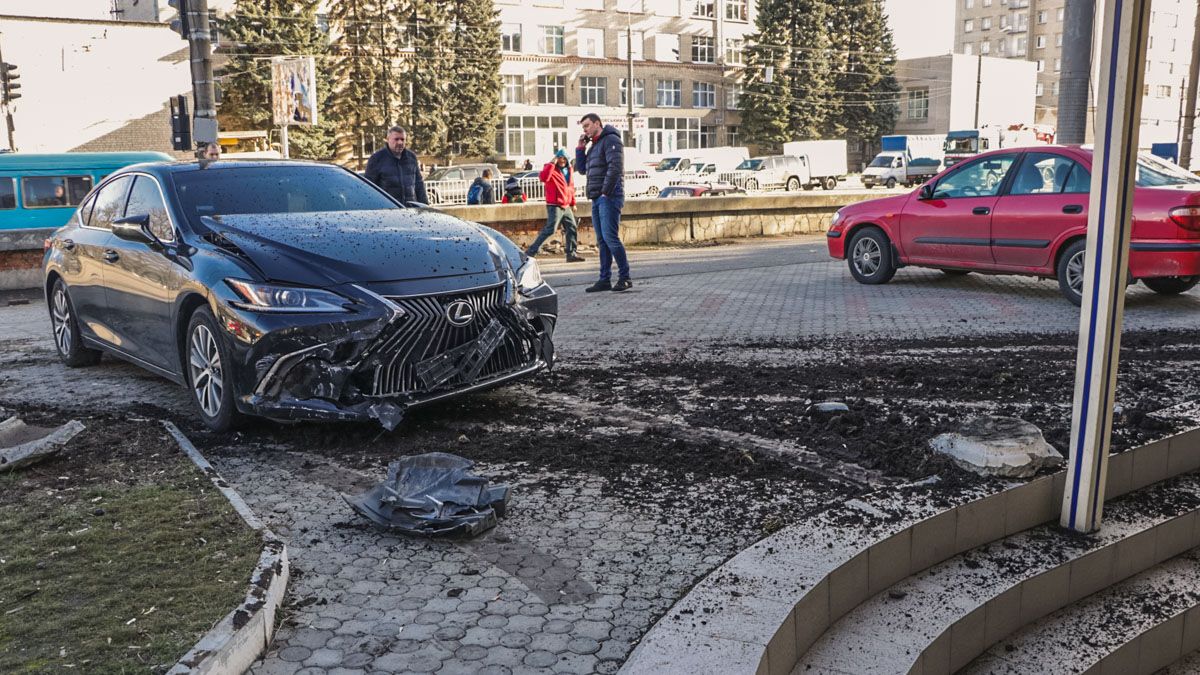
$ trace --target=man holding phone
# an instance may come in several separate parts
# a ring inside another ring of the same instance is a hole
[[[623,175],[624,150],[620,132],[612,125],[603,125],[599,116],[589,112],[580,121],[583,132],[576,150],[575,170],[584,172],[587,178],[587,195],[592,203],[592,225],[596,235],[600,261],[600,276],[597,282],[585,289],[586,292],[611,291],[626,291],[633,287],[625,249],[619,237],[619,225],[624,202]],[[611,267],[615,260],[619,277],[615,285],[611,280]]]

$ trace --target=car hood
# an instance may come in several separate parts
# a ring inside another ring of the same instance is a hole
[[[880,215],[900,213],[912,194],[909,193],[858,202],[841,208],[842,217],[866,213],[872,215]]]
[[[352,283],[395,281],[495,272],[506,265],[504,256],[496,242],[479,226],[436,211],[420,209],[389,209],[382,210],[281,214],[232,215],[203,218],[204,224],[234,245],[259,268],[268,280],[318,286]]]

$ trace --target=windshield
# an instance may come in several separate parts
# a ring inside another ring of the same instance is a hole
[[[682,158],[676,157],[662,159],[656,166],[656,171],[667,171],[674,170],[682,160]]]
[[[761,169],[763,165],[763,159],[747,159],[740,163],[735,170],[743,170],[756,171]]]
[[[882,168],[890,168],[892,164],[893,158],[892,156],[881,155],[874,158],[867,167]]]
[[[977,153],[979,140],[977,136],[974,137],[960,138],[953,138],[945,140],[944,149],[945,153]]]
[[[183,209],[190,222],[196,224],[200,217],[242,214],[307,213],[385,209],[399,208],[396,204],[365,181],[342,169],[329,166],[312,165],[308,166],[273,166],[234,168],[221,168],[175,173],[172,178]]]

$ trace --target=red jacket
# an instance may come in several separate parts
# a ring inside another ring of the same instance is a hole
[[[544,166],[539,177],[545,185],[545,201],[547,205],[567,207],[576,205],[575,191],[573,182],[574,170],[570,171],[571,181],[567,181],[553,161]]]

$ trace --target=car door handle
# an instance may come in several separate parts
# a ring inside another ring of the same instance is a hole
[[[1071,205],[1067,205],[1062,208],[1062,212],[1065,214],[1081,214],[1083,209],[1082,205],[1073,204]]]
[[[972,212],[975,215],[990,215],[990,207],[979,206],[974,208]]]
[[[69,252],[75,250],[76,246],[75,242],[70,239],[62,239],[61,242],[61,248]]]
[[[110,249],[105,251],[104,258],[107,262],[111,263],[115,263],[121,258],[118,252]]]

